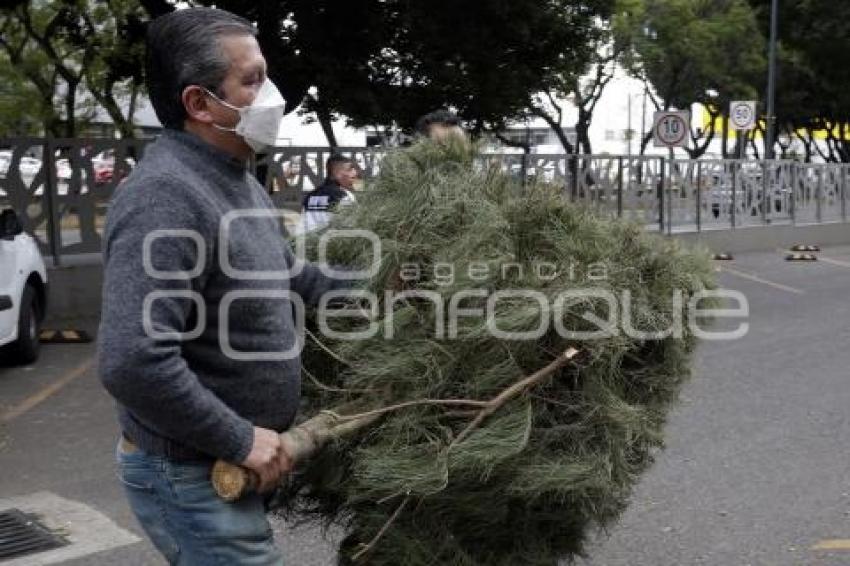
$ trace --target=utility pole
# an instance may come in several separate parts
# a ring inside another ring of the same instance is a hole
[[[641,132],[640,141],[641,145],[639,149],[642,148],[643,141],[646,135],[646,123],[647,107],[648,85],[644,84],[643,98],[642,105]]]
[[[627,153],[629,160],[631,160],[632,152],[632,139],[633,135],[632,124],[632,94],[630,93],[628,94],[627,115],[628,115],[627,120],[628,123],[626,131],[627,149]]]
[[[771,13],[771,24],[769,50],[769,60],[767,98],[767,127],[765,141],[765,160],[771,160],[774,158],[774,148],[776,125],[775,107],[776,85],[776,67],[778,32],[778,0],[772,0]]]

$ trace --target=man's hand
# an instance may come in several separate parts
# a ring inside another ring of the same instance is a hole
[[[285,475],[292,471],[294,467],[294,463],[291,458],[287,450],[286,445],[282,444],[279,453],[279,463],[281,475]]]
[[[271,491],[276,487],[282,474],[289,471],[289,466],[283,466],[289,461],[283,452],[279,435],[274,431],[259,427],[254,427],[254,436],[252,448],[247,458],[240,464],[244,467],[256,472],[260,480],[258,491],[264,493]]]

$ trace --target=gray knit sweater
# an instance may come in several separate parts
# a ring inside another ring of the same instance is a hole
[[[99,372],[104,386],[118,402],[120,423],[124,434],[146,451],[177,459],[215,457],[239,463],[249,454],[253,440],[253,425],[283,431],[291,425],[299,403],[300,358],[284,354],[295,346],[296,334],[293,319],[293,300],[315,305],[322,293],[339,285],[308,263],[294,276],[294,257],[284,238],[279,219],[254,217],[233,218],[234,210],[276,210],[267,195],[242,163],[186,132],[168,130],[146,150],[144,158],[115,194],[110,207],[104,239],[104,280],[102,317],[99,335]],[[189,231],[169,235],[161,230]]]

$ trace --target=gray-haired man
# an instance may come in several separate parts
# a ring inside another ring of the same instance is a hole
[[[293,314],[301,303],[315,304],[324,291],[340,285],[311,265],[296,261],[285,241],[273,205],[246,167],[254,151],[274,142],[283,112],[283,98],[266,76],[266,64],[249,23],[223,10],[196,8],[176,11],[151,23],[148,35],[147,83],[152,103],[165,129],[112,200],[104,240],[105,275],[99,349],[101,381],[118,402],[122,436],[118,449],[119,473],[134,512],[150,538],[171,564],[281,564],[259,493],[231,504],[218,500],[209,483],[211,465],[217,457],[250,468],[261,477],[261,491],[270,489],[291,466],[276,433],[291,426],[299,402],[300,362]]]

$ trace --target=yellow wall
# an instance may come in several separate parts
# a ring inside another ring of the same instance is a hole
[[[715,132],[718,137],[722,136],[725,117],[719,115],[715,120]],[[711,115],[705,107],[703,107],[703,115],[702,126],[704,132],[711,126]],[[814,131],[815,139],[826,140],[828,136],[828,131],[823,129]],[[834,138],[840,138],[840,133],[839,128],[836,124],[833,129]],[[729,130],[729,139],[737,139],[738,133],[734,130]],[[844,140],[850,140],[850,126],[845,128]],[[753,133],[756,139],[762,139],[761,131],[757,130]],[[806,135],[806,131],[802,129],[797,132],[801,135]],[[761,127],[765,128],[764,120],[760,120]]]

